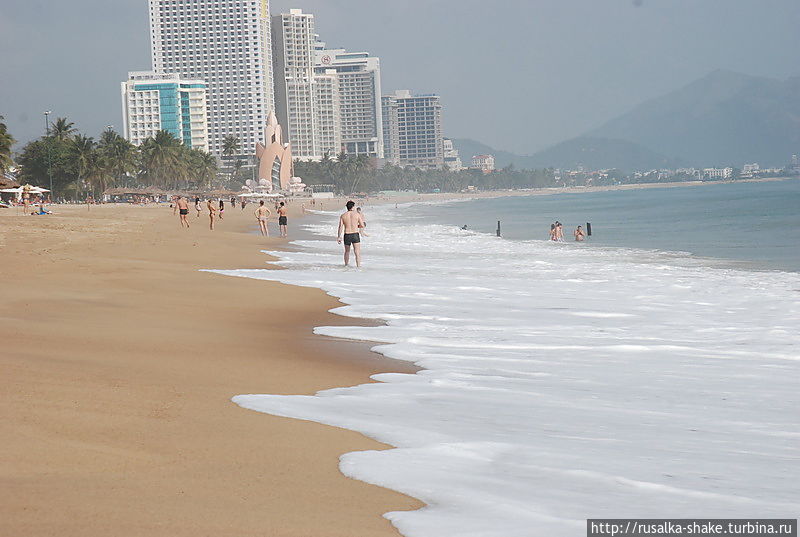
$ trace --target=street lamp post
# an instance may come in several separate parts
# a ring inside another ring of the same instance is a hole
[[[54,199],[53,182],[52,174],[51,157],[51,140],[47,140],[48,164],[48,173],[50,188],[50,197],[51,203]],[[50,136],[49,117],[51,111],[49,110],[44,112],[46,127],[46,136]]]

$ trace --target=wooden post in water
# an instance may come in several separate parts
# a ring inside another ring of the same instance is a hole
[[[496,233],[497,237],[501,237],[501,222],[499,221],[497,221],[497,228]]]
[[[587,232],[587,236],[591,236],[592,234],[591,223],[587,222],[586,225]]]

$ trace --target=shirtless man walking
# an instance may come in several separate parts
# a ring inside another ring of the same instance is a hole
[[[340,216],[337,237],[337,241],[340,245],[344,240],[344,262],[345,266],[349,266],[350,250],[351,244],[353,248],[357,267],[361,265],[360,237],[359,230],[365,226],[363,218],[359,212],[353,210],[355,206],[355,202],[349,200],[346,204],[347,211]]]
[[[268,229],[267,224],[268,219],[272,212],[264,205],[264,201],[261,200],[258,207],[255,212],[256,219],[259,223],[261,234],[265,236],[269,237],[269,233]]]
[[[207,201],[207,207],[209,212],[210,222],[210,230],[214,230],[214,224],[216,216],[217,208],[210,197]]]
[[[281,237],[288,237],[287,224],[287,209],[284,202],[282,200],[277,210],[279,227]]]
[[[188,203],[186,197],[180,196],[176,202],[176,206],[179,212],[180,217],[181,227],[185,226],[188,230],[189,226],[188,216],[189,208]]]

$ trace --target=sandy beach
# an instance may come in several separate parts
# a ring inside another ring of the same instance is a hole
[[[244,393],[313,393],[321,389],[367,382],[371,374],[384,371],[414,371],[408,364],[390,361],[368,352],[367,346],[311,335],[313,326],[345,322],[327,311],[338,303],[320,291],[199,272],[204,268],[263,268],[267,258],[258,248],[282,244],[281,239],[265,239],[250,231],[257,228],[250,205],[245,212],[230,210],[213,234],[207,227],[207,217],[192,217],[190,230],[182,230],[168,206],[53,206],[56,215],[45,217],[17,216],[15,209],[0,212],[0,268],[3,280],[0,319],[3,418],[0,433],[4,440],[0,464],[0,533],[7,535],[231,535],[308,536],[398,535],[381,513],[420,507],[416,500],[344,477],[337,468],[338,456],[348,451],[383,448],[377,443],[350,431],[247,411],[230,402],[232,396]]]
[[[161,535],[379,536],[399,534],[381,514],[423,506],[415,499],[344,477],[337,468],[340,454],[386,447],[359,434],[341,429],[244,410],[229,399],[246,393],[311,394],[323,389],[362,384],[377,372],[415,372],[409,363],[389,360],[368,351],[369,345],[312,335],[313,326],[353,324],[357,321],[326,313],[339,303],[319,290],[217,275],[199,269],[265,268],[269,259],[260,249],[284,247],[273,218],[270,240],[258,235],[252,204],[244,211],[228,209],[225,219],[211,233],[205,213],[199,218],[190,210],[191,230],[182,229],[169,206],[54,206],[55,215],[43,217],[22,216],[17,208],[0,211],[0,322],[3,420],[0,483],[0,529],[8,535]],[[706,185],[715,183],[672,184],[404,196],[367,203],[565,193]],[[290,239],[297,236],[298,204],[290,211]],[[314,208],[338,211],[342,200],[327,200]]]

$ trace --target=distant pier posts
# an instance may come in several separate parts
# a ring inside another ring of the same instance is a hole
[[[501,237],[501,223],[498,219],[497,224],[497,228],[496,233],[497,237]]]
[[[587,222],[586,224],[587,236],[591,236],[592,234],[592,232],[591,223]]]

